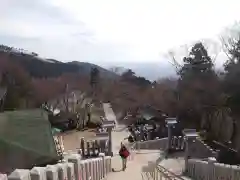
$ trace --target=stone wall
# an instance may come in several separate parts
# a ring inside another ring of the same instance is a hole
[[[34,168],[30,170],[26,169],[17,169],[7,176],[7,175],[0,174],[0,180],[56,180],[101,180],[105,178],[110,171],[111,173],[111,158],[110,156],[106,156],[103,154],[101,154],[101,157],[97,158],[82,160],[80,155],[76,154],[71,154],[66,158],[65,162],[63,162],[53,165],[48,165],[45,167],[34,167]]]

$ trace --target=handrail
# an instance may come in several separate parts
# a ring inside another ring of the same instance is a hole
[[[130,152],[130,157],[131,155],[130,159],[131,161],[134,157],[134,154],[133,154],[136,150],[136,142],[131,143],[133,144],[129,144],[128,149]]]
[[[157,165],[156,169],[160,172],[165,173],[171,174],[169,175],[171,176],[175,179],[180,180],[184,180],[182,177],[176,174],[171,171],[170,171],[164,167],[160,165]],[[164,172],[160,170],[162,170],[166,171]]]
[[[159,180],[157,179],[161,180],[163,178],[167,180],[184,180],[181,176],[177,175],[174,173],[170,171],[164,167],[160,165],[155,165],[157,166],[153,168],[155,169],[149,170],[151,171],[143,172],[141,173],[142,179],[143,180]]]
[[[184,179],[176,175],[176,176],[171,175],[165,172],[162,172],[157,170],[153,172],[143,172],[141,173],[142,179],[143,180],[161,180],[163,178],[167,180],[184,180]]]

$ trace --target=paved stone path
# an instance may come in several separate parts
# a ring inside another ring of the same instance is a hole
[[[117,126],[116,131],[113,131],[112,138],[113,138],[113,142],[112,143],[114,156],[112,159],[112,169],[113,167],[115,172],[110,173],[107,177],[107,180],[124,180],[128,179],[135,180],[139,180],[143,177],[141,177],[142,167],[148,164],[149,160],[150,161],[154,162],[159,156],[160,152],[155,150],[151,150],[141,151],[141,153],[137,154],[132,154],[132,159],[128,160],[127,167],[126,171],[121,171],[122,167],[120,156],[119,157],[118,152],[120,147],[120,143],[124,140],[123,139],[129,135],[129,133],[126,129],[121,131],[118,131],[118,129],[123,129],[123,127],[118,127]]]
[[[143,167],[148,165],[149,162],[156,162],[156,160],[160,157],[161,151],[159,150],[141,150],[140,152],[136,152],[130,160],[128,160],[127,167],[126,171],[121,171],[122,167],[120,155],[119,157],[118,152],[120,148],[120,143],[122,142],[127,143],[127,140],[124,141],[125,138],[128,137],[129,133],[127,129],[124,125],[119,125],[113,112],[111,108],[110,104],[103,104],[105,113],[109,119],[110,120],[114,120],[116,124],[116,127],[112,133],[112,146],[114,157],[113,155],[112,162],[112,168],[115,170],[106,177],[106,180],[128,180],[126,179],[135,180],[141,180],[142,178],[141,174],[142,170]],[[176,159],[176,160],[172,159],[171,160],[163,161],[160,164],[173,171],[178,172],[180,171],[183,164],[182,163],[182,159],[180,160]]]
[[[114,120],[116,124],[116,126],[112,133],[112,146],[114,157],[113,155],[112,162],[112,168],[113,168],[115,172],[110,173],[107,177],[106,179],[109,180],[125,180],[129,179],[134,180],[140,180],[141,178],[142,166],[147,165],[149,161],[156,161],[156,160],[159,156],[159,151],[146,151],[136,155],[132,154],[132,156],[131,160],[128,160],[127,167],[126,171],[121,171],[122,167],[121,160],[120,156],[118,154],[120,147],[121,142],[127,143],[127,140],[123,140],[127,137],[128,137],[129,133],[127,129],[124,125],[119,125],[116,119],[116,117],[109,103],[104,103],[103,106],[106,118],[110,120]],[[151,155],[148,154],[151,153]]]

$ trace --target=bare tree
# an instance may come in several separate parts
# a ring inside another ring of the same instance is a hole
[[[122,67],[113,66],[115,67],[111,67],[109,70],[114,73],[118,75],[120,75],[126,70]]]
[[[240,22],[236,22],[234,25],[229,28],[226,28],[223,33],[219,36],[220,41],[222,45],[222,49],[225,54],[228,58],[230,61],[231,57],[228,55],[231,54],[237,47],[237,43],[240,39]]]
[[[210,39],[204,39],[200,42],[202,42],[205,48],[209,53],[210,55],[211,53],[211,58],[214,65],[220,52],[221,51],[221,47],[220,43],[214,40]]]
[[[176,56],[174,52],[175,51],[170,51],[169,50],[168,55],[170,58],[169,63],[174,66],[175,69],[177,73],[179,72],[182,67],[182,65],[180,65],[180,63],[176,60]]]

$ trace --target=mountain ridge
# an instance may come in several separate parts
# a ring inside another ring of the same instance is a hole
[[[55,59],[42,58],[38,56],[38,54],[34,52],[30,52],[22,49],[19,49],[2,45],[0,45],[0,58],[1,60],[1,56],[6,57],[7,56],[10,61],[20,64],[32,77],[41,78],[47,78],[58,77],[65,73],[76,73],[84,75],[90,75],[91,69],[94,68],[98,68],[100,72],[100,75],[104,78],[117,78],[118,76],[117,74],[109,70],[95,64],[90,63],[86,62],[75,61],[67,62],[62,62]]]

